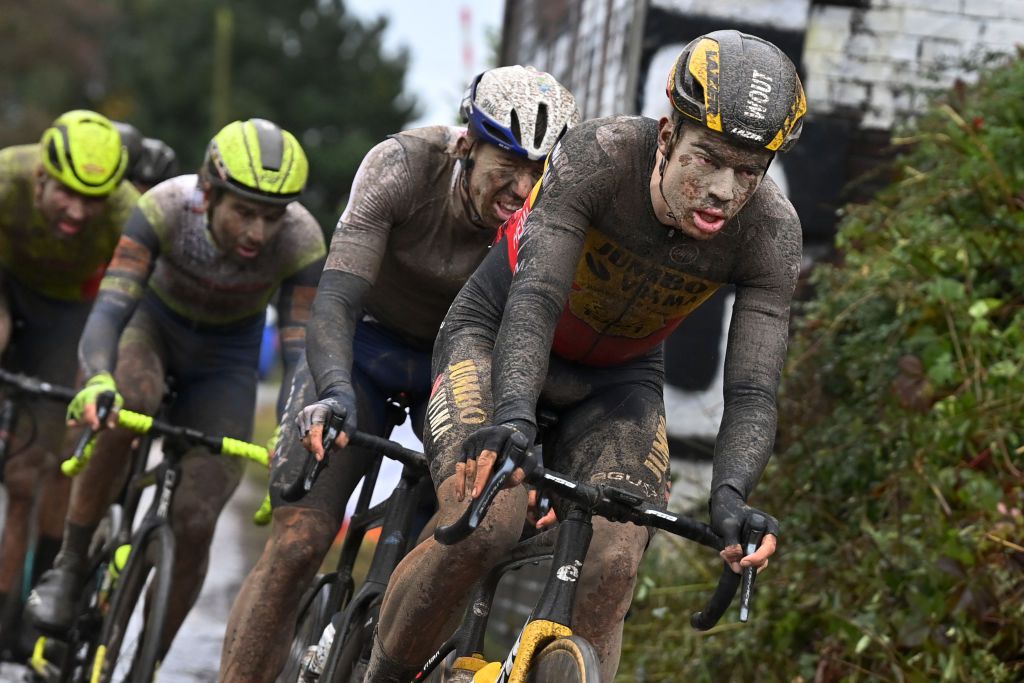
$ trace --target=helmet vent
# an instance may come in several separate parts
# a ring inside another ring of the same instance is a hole
[[[47,146],[47,154],[52,165],[56,168],[60,169],[62,166],[57,148],[55,139],[51,138]]]
[[[516,142],[520,144],[522,143],[522,139],[521,128],[519,118],[516,110],[512,109],[510,113],[510,120],[511,118],[510,129]]]
[[[275,125],[267,121],[257,119],[253,120],[259,146],[261,164],[266,170],[279,171],[283,165],[284,147],[284,139],[279,128]]]
[[[534,149],[541,149],[546,134],[548,125],[548,109],[546,103],[538,103],[537,115],[534,138]]]

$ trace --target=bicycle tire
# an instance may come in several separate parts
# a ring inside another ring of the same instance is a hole
[[[601,679],[599,659],[592,645],[582,637],[574,635],[556,639],[536,654],[526,676],[526,683],[600,683]]]
[[[295,683],[300,673],[302,660],[308,648],[318,643],[324,630],[330,622],[333,614],[345,606],[336,604],[339,588],[336,581],[330,581],[322,584],[303,611],[297,615],[295,630],[288,656],[281,673],[276,680],[280,683]],[[312,585],[316,586],[323,578],[318,575]]]
[[[362,683],[364,671],[359,670],[361,659],[364,664],[368,661],[383,595],[379,595],[352,614],[346,634],[336,634],[321,677],[323,683]]]
[[[173,535],[169,526],[161,525],[146,533],[140,548],[134,547],[114,589],[111,608],[103,623],[93,662],[90,683],[151,682],[159,665],[159,652],[169,600],[172,575],[174,546]],[[126,643],[135,649],[130,659],[124,656]]]

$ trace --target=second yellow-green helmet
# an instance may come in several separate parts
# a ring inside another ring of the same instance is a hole
[[[256,118],[230,123],[218,132],[209,143],[203,167],[205,179],[214,185],[256,201],[278,204],[286,204],[297,199],[305,187],[308,177],[308,161],[300,144],[292,134],[267,120]]]
[[[87,110],[72,110],[61,115],[44,131],[41,140],[43,166],[50,175],[71,190],[87,196],[100,197],[110,194],[121,182],[128,164],[128,155],[117,128],[103,115]]]

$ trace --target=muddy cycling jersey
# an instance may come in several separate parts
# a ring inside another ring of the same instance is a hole
[[[334,234],[317,298],[337,304],[317,309],[317,317],[312,321],[308,359],[320,396],[336,385],[349,383],[352,364],[352,342],[359,317],[365,315],[403,340],[412,349],[429,351],[450,303],[486,253],[495,233],[470,221],[461,194],[462,168],[454,150],[465,129],[445,126],[433,126],[396,134],[373,148],[363,160],[353,184],[350,200]]]
[[[724,414],[716,451],[728,454],[721,468],[716,460],[714,487],[727,483],[747,496],[769,456],[776,423],[775,395],[786,350],[789,308],[801,257],[801,233],[795,210],[774,183],[766,177],[748,203],[713,240],[697,241],[659,222],[653,210],[649,185],[656,160],[658,122],[645,118],[620,116],[590,121],[570,130],[553,152],[543,175],[524,208],[505,225],[497,244],[454,302],[441,335],[452,339],[465,334],[494,339],[493,399],[495,424],[519,419],[533,424],[535,407],[547,373],[549,352],[580,365],[609,366],[608,371],[648,354],[723,283],[737,286],[726,359]]]
[[[0,269],[5,275],[15,279],[31,291],[49,298],[64,301],[88,301],[95,297],[103,269],[112,254],[126,222],[139,195],[129,182],[122,182],[105,200],[101,213],[74,236],[63,235],[47,224],[34,203],[41,149],[38,143],[0,149]]]
[[[196,328],[237,327],[238,323],[262,316],[269,300],[280,287],[281,326],[286,355],[290,355],[288,346],[303,346],[304,327],[326,249],[321,230],[313,216],[296,201],[287,206],[282,226],[255,258],[244,262],[224,254],[215,243],[209,227],[204,199],[196,175],[185,175],[162,183],[141,197],[116,250],[80,345],[81,362],[89,375],[113,370],[118,336],[148,285],[149,298]]]

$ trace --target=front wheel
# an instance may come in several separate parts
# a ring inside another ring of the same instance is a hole
[[[316,591],[302,612],[298,615],[289,655],[284,667],[277,679],[278,683],[294,683],[298,680],[303,660],[308,648],[318,644],[325,628],[330,622],[332,617],[342,605],[338,605],[338,594],[340,590],[337,580],[326,580],[318,576],[313,585]]]
[[[381,596],[377,596],[368,603],[358,606],[353,613],[346,634],[336,634],[321,679],[327,683],[362,683],[365,674],[373,642],[373,637],[379,614]]]
[[[168,605],[172,577],[174,544],[172,533],[168,525],[161,525],[146,535],[139,547],[134,547],[114,589],[111,610],[104,620],[96,650],[90,679],[91,683],[151,682],[159,665],[161,643]]]
[[[564,638],[559,638],[549,644],[536,655],[526,677],[526,683],[600,683],[601,677],[599,660],[592,646],[581,636],[571,636]]]

